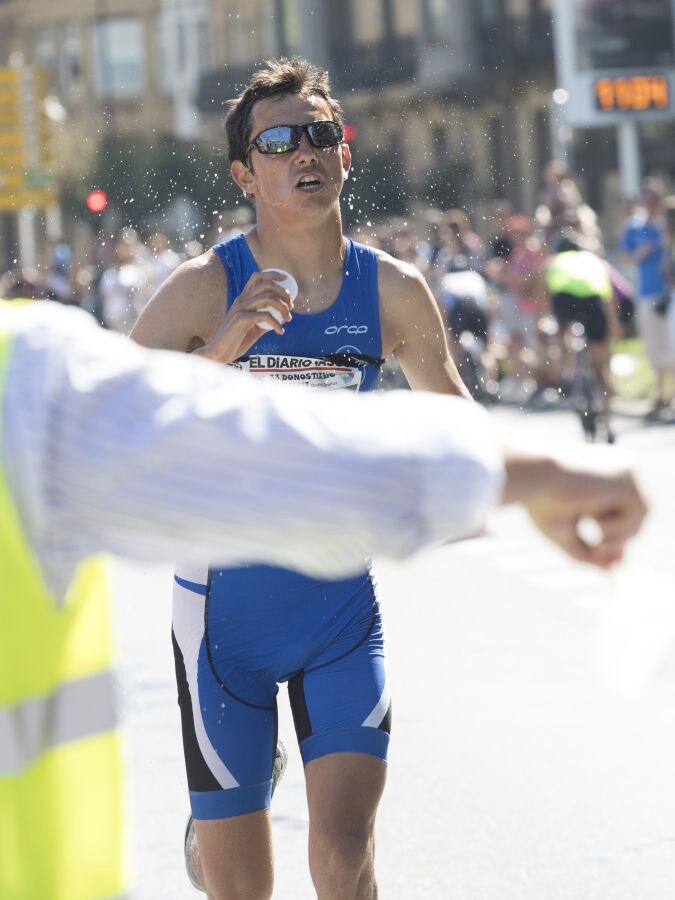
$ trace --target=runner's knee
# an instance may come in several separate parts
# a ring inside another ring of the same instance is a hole
[[[339,828],[334,823],[310,830],[310,847],[309,860],[310,872],[319,898],[349,898],[373,897],[377,895],[374,867],[374,842],[372,829],[350,828]]]
[[[262,866],[244,869],[234,866],[226,872],[221,870],[210,877],[202,864],[203,883],[207,890],[209,900],[271,900],[273,892],[273,873],[271,867],[267,870]]]
[[[334,820],[311,827],[310,840],[316,858],[320,857],[325,865],[329,868],[347,867],[351,868],[362,863],[366,859],[372,857],[374,844],[372,826],[362,827],[351,825],[344,825],[338,821]]]

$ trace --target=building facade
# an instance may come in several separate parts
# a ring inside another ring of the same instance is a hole
[[[535,204],[538,174],[550,157],[548,106],[554,83],[550,1],[546,0],[345,0],[339,4],[326,0],[265,0],[259,3],[246,2],[212,3],[222,12],[228,6],[229,39],[216,48],[217,65],[201,78],[197,103],[206,124],[218,121],[224,99],[235,95],[248,78],[253,66],[268,54],[302,54],[328,67],[336,94],[359,133],[352,145],[358,174],[359,164],[384,166],[383,178],[405,172],[400,192],[426,203],[443,205],[506,198],[525,210]],[[216,35],[228,35],[227,27],[214,27]],[[386,156],[397,161],[387,172]]]
[[[0,5],[0,56],[6,64],[12,54],[20,53],[27,64],[40,66],[46,70],[51,88],[67,110],[70,127],[78,129],[82,122],[94,133],[112,126],[122,132],[164,130],[171,128],[171,106],[163,77],[160,41],[162,22],[162,0],[69,0],[61,5],[45,0],[5,0]]]
[[[68,117],[63,137],[82,150],[107,134],[171,135],[175,139],[222,145],[221,123],[224,100],[237,94],[255,66],[267,56],[301,54],[329,68],[335,93],[358,132],[353,147],[357,170],[380,165],[384,179],[401,175],[399,198],[444,205],[506,197],[525,210],[535,203],[538,174],[549,156],[548,101],[554,84],[550,0],[329,0],[71,0],[57,5],[50,0],[0,0],[0,62],[19,52],[27,63],[42,66]]]

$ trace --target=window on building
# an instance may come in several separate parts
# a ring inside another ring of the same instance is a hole
[[[393,0],[393,16],[394,20],[393,29],[397,36],[406,37],[416,36],[420,34],[422,30],[422,9],[420,3],[415,3],[410,0]]]
[[[299,0],[276,0],[276,6],[278,26],[278,38],[280,47],[283,54],[290,55],[301,53],[301,37]]]
[[[47,73],[49,81],[53,85],[58,75],[58,70],[56,38],[56,31],[54,27],[50,26],[45,26],[34,29],[33,34],[33,61],[35,65],[44,69]]]
[[[61,50],[59,64],[60,71],[59,76],[60,87],[63,97],[66,101],[74,98],[81,84],[83,47],[81,31],[78,25],[71,23],[67,23],[61,26]]]
[[[436,169],[441,171],[446,168],[449,162],[449,142],[448,129],[446,125],[441,123],[435,123],[432,128],[432,147],[434,163]]]
[[[163,73],[163,79],[172,87],[185,78],[192,79],[199,73],[209,70],[212,65],[212,37],[209,23],[204,16],[204,11],[196,7],[170,19],[162,19],[161,32],[153,43],[157,70]],[[237,35],[243,30],[243,26],[236,23]]]
[[[505,196],[506,178],[506,167],[505,163],[506,141],[504,130],[504,124],[501,118],[497,116],[489,118],[487,135],[490,152],[489,168],[495,196],[500,197]]]
[[[544,167],[551,157],[551,139],[549,114],[547,109],[541,109],[536,111],[533,121],[534,140],[536,157],[536,167],[537,171],[542,171]]]
[[[508,14],[513,18],[521,21],[528,18],[531,12],[532,0],[508,0],[507,5],[506,3]]]
[[[167,22],[162,12],[156,14],[153,20],[153,41],[152,70],[155,88],[159,94],[168,94],[173,86],[172,71],[168,48],[169,35]]]
[[[522,21],[533,16],[550,15],[552,6],[551,0],[474,0],[480,22],[485,25],[495,25],[504,17]]]
[[[370,0],[366,3],[361,0],[352,0],[352,10],[353,32],[356,42],[362,44],[374,44],[384,39],[386,35],[386,30],[385,0]]]
[[[228,13],[225,25],[225,50],[224,59],[227,63],[237,66],[250,66],[260,59],[261,36],[259,32],[259,21],[254,14],[254,10],[250,9],[247,14],[233,13]],[[279,25],[277,20],[277,34]],[[249,4],[252,8],[254,4]],[[273,55],[277,55],[276,50]]]
[[[207,20],[200,20],[197,25],[197,38],[199,66],[200,72],[206,72],[212,67],[212,43],[210,25]]]
[[[427,38],[431,40],[447,40],[452,34],[454,17],[458,14],[456,4],[450,0],[424,0]],[[460,15],[464,11],[459,11]]]
[[[354,23],[352,12],[352,1],[344,2],[339,3],[334,2],[326,4],[326,15],[325,20],[330,38],[329,42],[338,47],[342,45],[349,45],[354,43],[355,39]]]
[[[477,10],[478,18],[481,24],[487,26],[497,25],[501,17],[500,12],[501,0],[477,0],[476,6]]]
[[[239,14],[228,15],[226,26],[226,61],[235,65],[241,65],[247,62],[247,38],[246,29],[239,15]]]
[[[256,28],[259,32],[260,44],[260,54],[261,58],[266,58],[278,55],[279,46],[277,22],[277,10],[275,0],[266,0],[257,8],[256,23]]]
[[[187,56],[187,45],[186,23],[180,20],[176,24],[175,31],[176,41],[175,45],[176,53],[175,64],[177,69],[181,72],[185,69]]]
[[[137,17],[120,17],[95,22],[92,26],[92,39],[91,43],[95,93],[100,97],[134,98],[140,95],[144,87],[144,61],[143,28],[142,22]]]

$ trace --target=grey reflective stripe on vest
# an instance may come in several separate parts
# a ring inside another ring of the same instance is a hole
[[[114,679],[111,672],[104,672],[90,677],[62,684],[48,697],[34,698],[12,707],[0,708],[0,777],[17,773],[45,751],[62,744],[111,730],[116,726],[116,703]]]

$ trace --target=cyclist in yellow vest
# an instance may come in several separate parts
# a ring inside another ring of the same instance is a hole
[[[560,328],[560,349],[564,359],[567,349],[564,338],[568,328],[573,322],[580,322],[584,328],[590,360],[602,389],[606,414],[610,415],[610,404],[613,393],[610,368],[611,354],[610,338],[618,320],[614,304],[614,292],[607,263],[596,254],[582,248],[575,235],[569,234],[561,239],[548,265],[545,276],[546,284],[551,300],[551,308]]]
[[[233,564],[255,561],[343,577],[359,569],[364,555],[403,557],[426,544],[475,532],[491,504],[523,501],[541,530],[575,557],[605,567],[617,561],[645,515],[645,504],[629,470],[573,467],[548,455],[498,451],[484,412],[468,401],[437,395],[315,398],[312,393],[266,384],[188,355],[146,350],[99,328],[88,315],[45,302],[21,306],[0,301],[0,806],[0,897],[4,900],[93,900],[118,896],[125,890],[119,750],[112,693],[108,609],[101,562],[90,557],[103,550],[153,562],[179,558]],[[592,516],[605,531],[598,545],[584,545],[575,528],[581,516]],[[267,513],[276,503],[284,507],[284,530]],[[334,489],[349,480],[349,493]]]

